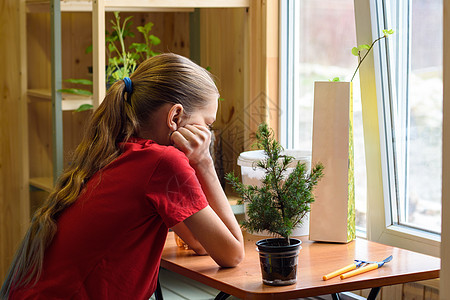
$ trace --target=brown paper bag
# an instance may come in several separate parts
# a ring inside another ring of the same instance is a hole
[[[324,175],[314,192],[315,202],[311,204],[310,223],[310,239],[315,241],[336,242],[347,243],[355,238],[355,217],[353,143],[353,119],[352,82],[315,82],[314,95],[314,107],[312,153],[312,161],[313,165],[320,161],[324,166]]]

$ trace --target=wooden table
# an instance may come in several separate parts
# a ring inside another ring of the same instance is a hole
[[[440,269],[440,259],[410,251],[360,239],[354,241],[347,244],[337,244],[314,242],[310,241],[305,237],[301,237],[302,245],[298,259],[297,284],[277,287],[264,285],[262,281],[258,252],[256,250],[255,241],[263,238],[244,233],[246,257],[243,262],[235,268],[219,268],[209,256],[197,256],[192,251],[179,249],[176,245],[172,231],[170,232],[162,255],[161,266],[167,269],[222,291],[216,299],[224,299],[228,294],[244,299],[287,299],[332,294],[334,299],[339,299],[338,293],[348,291],[373,288],[372,293],[376,296],[381,286],[438,278]],[[380,268],[348,279],[342,280],[338,277],[325,281],[321,280],[323,275],[352,263],[354,259],[377,261],[384,259],[389,255],[393,255],[393,260]]]

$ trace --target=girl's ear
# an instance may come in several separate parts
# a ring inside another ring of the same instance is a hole
[[[167,116],[167,125],[172,131],[176,131],[180,125],[181,119],[184,113],[184,109],[182,105],[180,104],[174,104],[170,109]]]

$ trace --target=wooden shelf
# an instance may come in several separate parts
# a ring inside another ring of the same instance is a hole
[[[26,91],[28,96],[51,101],[51,91],[47,89],[30,89]]]
[[[191,12],[196,8],[229,8],[250,7],[250,0],[195,0],[135,0],[131,1],[117,0],[105,0],[105,11],[135,11],[158,12]],[[77,1],[73,0],[61,0],[60,8],[62,12],[92,12],[92,1],[86,0]],[[27,1],[26,5],[28,13],[35,13],[50,12],[50,1],[39,0],[37,1]]]
[[[92,97],[69,94],[63,93],[62,98],[62,111],[72,111],[77,109],[83,104],[93,104],[93,100]],[[51,91],[46,89],[30,89],[26,92],[28,96],[39,99],[45,101],[51,101]]]
[[[35,188],[49,192],[49,193],[52,192],[53,188],[53,178],[51,177],[36,177],[34,178],[30,178],[29,183],[29,185]]]
[[[127,7],[132,8],[143,8],[147,7],[160,8],[215,8],[246,7],[250,7],[250,0],[134,0],[129,2],[121,0],[105,0],[105,7],[110,8],[122,9]]]

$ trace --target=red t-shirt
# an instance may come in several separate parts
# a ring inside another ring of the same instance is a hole
[[[45,254],[42,277],[34,287],[13,292],[12,299],[149,299],[156,288],[156,284],[161,255],[168,229],[207,206],[208,203],[193,169],[189,164],[187,157],[179,150],[171,146],[161,146],[149,140],[135,138],[124,144],[124,153],[90,179],[77,201],[63,212],[57,222],[58,230],[51,244]]]

